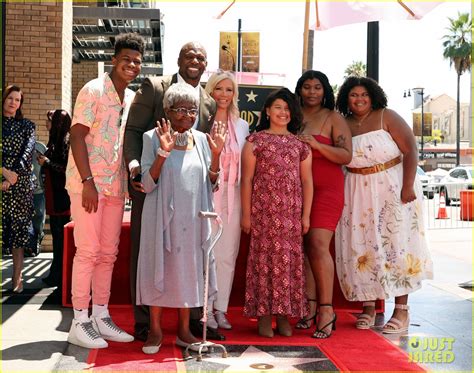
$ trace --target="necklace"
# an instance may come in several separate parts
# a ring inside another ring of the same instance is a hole
[[[363,116],[360,120],[357,120],[353,115],[353,119],[356,121],[356,125],[359,127],[361,127],[364,121],[369,117],[372,112],[372,108],[368,113]]]
[[[188,145],[189,137],[189,131],[186,131],[182,133],[178,133],[177,136],[175,144],[178,146],[186,146]]]

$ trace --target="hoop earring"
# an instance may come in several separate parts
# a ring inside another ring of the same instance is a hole
[[[268,122],[269,120],[269,116],[267,114],[266,118]]]

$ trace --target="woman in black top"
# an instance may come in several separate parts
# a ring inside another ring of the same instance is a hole
[[[46,199],[46,211],[50,218],[50,226],[53,244],[53,259],[48,276],[42,280],[49,286],[60,286],[62,278],[62,264],[64,235],[63,233],[64,227],[70,220],[70,201],[69,196],[65,188],[66,177],[65,173],[68,160],[69,146],[69,131],[71,124],[71,118],[66,110],[57,110],[48,112],[48,121],[49,139],[46,154],[38,156],[38,161],[42,168],[42,172],[44,175],[44,180]]]
[[[24,98],[23,93],[18,86],[10,85],[4,90],[2,101],[3,114],[2,119],[2,227],[3,253],[7,254],[11,253],[13,258],[13,292],[18,293],[23,292],[22,272],[23,266],[24,250],[30,246],[33,235],[32,219],[33,215],[33,192],[35,181],[32,171],[32,158],[35,142],[35,124],[24,117],[21,110]]]

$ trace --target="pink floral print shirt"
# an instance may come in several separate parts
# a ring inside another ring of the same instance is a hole
[[[109,196],[125,196],[127,177],[123,156],[123,136],[129,109],[135,95],[132,90],[126,88],[123,103],[121,103],[112,81],[106,72],[104,75],[87,83],[81,90],[77,97],[73,115],[72,126],[79,124],[89,127],[90,131],[85,138],[88,152],[89,163],[96,187],[99,193]],[[71,193],[82,193],[83,185],[71,151],[68,162],[66,173],[66,189]]]

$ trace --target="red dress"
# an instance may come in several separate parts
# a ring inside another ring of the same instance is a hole
[[[253,183],[251,202],[251,228],[249,253],[247,261],[246,286],[244,316],[251,317],[278,314],[293,317],[303,317],[307,312],[303,266],[302,231],[301,223],[302,205],[302,189],[300,175],[300,162],[309,155],[309,146],[300,141],[293,135],[277,135],[259,131],[249,136],[247,140],[253,144],[253,152],[256,157],[256,165]]]
[[[310,228],[323,228],[334,232],[341,216],[344,205],[344,176],[340,165],[334,163],[326,158],[317,150],[312,149],[312,169],[314,192],[310,220]],[[313,135],[318,142],[329,145],[333,145],[332,139],[321,135]]]

